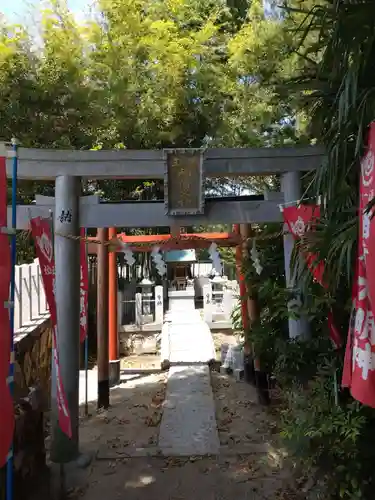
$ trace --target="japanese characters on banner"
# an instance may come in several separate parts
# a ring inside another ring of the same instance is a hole
[[[38,217],[31,220],[31,227],[34,240],[36,244],[36,253],[39,260],[43,282],[46,297],[51,317],[53,335],[52,338],[52,357],[55,368],[56,378],[56,384],[59,424],[61,429],[68,437],[72,437],[71,425],[71,421],[65,393],[61,378],[57,338],[57,315],[55,295],[55,265],[53,249],[51,229],[49,220]]]
[[[88,268],[86,246],[84,239],[82,239],[80,245],[80,342],[84,341],[87,335],[88,327]],[[85,230],[81,228],[81,237],[84,238],[85,236]]]
[[[295,206],[283,207],[282,210],[284,220],[295,240],[302,238],[308,230],[312,229],[320,217],[320,206],[313,204],[299,204]],[[322,286],[326,288],[323,278],[325,267],[324,262],[318,258],[318,256],[312,252],[303,252],[308,267],[316,281]],[[333,314],[331,310],[328,315],[328,326],[331,340],[335,347],[338,348],[342,345],[341,336],[333,321]]]
[[[311,204],[307,205],[303,204],[299,204],[298,206],[283,207],[282,211],[285,223],[288,225],[289,230],[296,240],[303,237],[308,230],[314,225],[320,217],[320,206]],[[324,262],[322,261],[318,261],[318,257],[311,252],[306,252],[304,255],[308,267],[312,273],[315,280],[323,286]]]
[[[375,331],[374,320],[375,298],[375,226],[374,209],[366,213],[367,204],[374,199],[375,191],[375,123],[371,123],[369,130],[368,144],[366,153],[361,163],[360,187],[359,230],[357,264],[352,294],[353,300],[352,314],[349,328],[342,385],[349,388],[353,397],[365,405],[375,408]]]
[[[12,444],[14,428],[14,416],[13,403],[8,384],[9,367],[10,363],[11,333],[10,327],[9,314],[6,304],[9,300],[9,293],[11,273],[11,260],[9,240],[7,234],[0,232],[0,468],[5,464]],[[7,192],[6,169],[6,162],[5,157],[0,157],[0,229],[7,227]]]

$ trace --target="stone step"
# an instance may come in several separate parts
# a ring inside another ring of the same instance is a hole
[[[202,319],[198,311],[182,311],[177,314],[174,312],[168,312],[165,316],[165,322],[162,329],[161,336],[161,361],[163,365],[170,363],[196,363],[198,362],[207,363],[215,358],[215,350],[211,332],[207,324]]]

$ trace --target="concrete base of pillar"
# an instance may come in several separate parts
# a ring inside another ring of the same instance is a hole
[[[63,433],[59,425],[57,412],[53,410],[57,409],[57,402],[53,401],[51,405],[52,409],[51,416],[51,433],[50,456],[51,462],[57,464],[66,464],[75,461],[79,455],[78,438],[73,440],[67,437],[67,435]]]
[[[161,363],[161,370],[164,371],[168,371],[170,368],[170,364],[169,360],[163,360]]]
[[[109,387],[109,380],[100,380],[102,381],[98,381],[98,398],[97,405],[98,409],[103,409],[101,408],[108,409],[109,407],[109,392],[110,394]]]
[[[243,380],[244,376],[244,370],[239,369],[235,369],[234,372],[234,376],[236,381],[239,382]]]
[[[270,397],[268,383],[268,378],[266,373],[264,372],[259,371],[255,371],[256,386],[258,397],[259,404],[263,405],[264,406],[268,406],[270,403]]]
[[[76,460],[73,463],[77,468],[84,469],[88,467],[91,463],[94,457],[93,453],[86,452],[88,453],[80,453]]]
[[[94,457],[94,453],[88,453],[80,453],[76,459],[64,464],[51,463],[49,469],[50,476],[49,474],[48,498],[58,499],[61,498],[67,498],[67,492],[81,487],[82,475],[81,470],[87,468],[91,463]]]
[[[109,365],[109,383],[110,387],[117,385],[120,383],[120,360],[110,360]]]

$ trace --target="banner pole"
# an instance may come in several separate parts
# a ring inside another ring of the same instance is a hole
[[[14,312],[15,290],[15,279],[16,253],[16,232],[17,210],[17,178],[18,170],[17,141],[12,138],[12,211],[11,226],[13,231],[11,237],[11,269],[10,292],[10,333],[11,337],[10,350],[9,381],[9,390],[12,397],[14,393]],[[13,444],[12,444],[7,462],[6,479],[6,500],[13,500],[14,481],[13,462]]]
[[[88,414],[88,328],[87,326],[86,338],[85,336],[84,345],[84,355],[85,375],[85,415],[87,418]],[[88,234],[87,228],[85,228],[85,235],[86,243],[85,241],[86,253],[86,262],[88,259],[88,242],[87,238]],[[87,308],[87,316],[88,316],[88,306]],[[88,291],[87,289],[87,293],[88,295]],[[88,321],[88,317],[87,317],[87,321]]]

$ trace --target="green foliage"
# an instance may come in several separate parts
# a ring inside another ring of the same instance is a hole
[[[373,494],[373,473],[369,465],[375,457],[374,438],[370,435],[375,419],[374,411],[355,402],[346,391],[340,390],[343,356],[341,351],[334,351],[329,338],[327,319],[329,309],[340,304],[343,310],[334,317],[347,328],[348,316],[345,306],[345,287],[342,300],[333,300],[320,285],[307,280],[305,290],[309,291],[301,307],[288,310],[287,301],[294,298],[293,294],[285,289],[285,280],[282,241],[279,224],[257,227],[255,234],[255,243],[263,269],[259,277],[250,259],[243,265],[250,296],[257,301],[260,312],[259,318],[252,326],[250,332],[243,332],[240,305],[232,313],[236,329],[248,336],[263,369],[275,377],[283,395],[280,418],[280,430],[281,436],[303,475],[314,477],[317,481],[308,498],[335,499],[371,499]],[[312,336],[305,339],[288,339],[288,318],[301,314],[308,316]]]
[[[288,317],[287,302],[289,295],[285,288],[285,276],[282,271],[284,259],[280,224],[270,224],[256,228],[253,241],[259,255],[260,262],[263,267],[261,274],[257,274],[250,258],[243,262],[243,272],[247,285],[249,296],[257,301],[260,314],[256,321],[252,324],[251,331],[245,333],[251,341],[263,368],[271,374],[276,360],[279,339],[286,339],[288,335],[288,327],[287,323]]]
[[[235,333],[244,333],[243,328],[241,312],[241,302],[238,300],[237,304],[236,304],[231,313],[231,316],[232,326]]]
[[[374,118],[373,84],[370,76],[374,68],[374,34],[375,18],[373,6],[370,2],[354,1],[326,0],[316,3],[288,0],[287,22],[298,17],[301,23],[295,26],[296,37],[299,41],[299,51],[304,54],[307,62],[296,71],[295,78],[287,87],[287,91],[310,116],[309,130],[326,148],[327,158],[317,170],[306,194],[315,197],[322,194],[324,200],[322,218],[313,241],[306,242],[310,248],[325,260],[328,291],[327,303],[332,303],[337,323],[346,332],[348,325],[348,305],[350,301],[358,232],[359,160],[362,155],[367,126]],[[338,405],[334,404],[332,376],[343,360],[340,352],[334,364],[318,360],[319,367],[329,368],[323,373],[319,373],[304,391],[294,388],[288,402],[283,426],[287,440],[299,447],[304,461],[318,466],[324,473],[328,492],[332,498],[373,498],[374,475],[369,465],[374,459],[374,439],[371,435],[375,417],[374,411],[353,401],[349,395],[341,391]],[[306,268],[301,272],[306,290],[311,293],[313,287]],[[316,326],[323,333],[320,320]],[[322,348],[320,358],[328,352]]]
[[[78,23],[63,1],[51,0],[41,14],[40,25],[34,27],[40,33],[40,40],[35,41],[25,28],[13,26],[1,20],[0,47],[0,109],[1,113],[0,138],[16,136],[24,146],[89,149],[95,147],[157,148],[169,146],[195,147],[204,145],[247,146],[267,145],[298,142],[301,138],[293,121],[281,121],[292,115],[289,100],[275,101],[273,88],[260,85],[288,69],[290,39],[279,21],[264,18],[262,5],[260,1],[189,0],[139,0],[135,1],[98,0],[95,6],[99,13],[91,22]]]
[[[307,475],[318,475],[320,481],[312,493],[313,498],[373,499],[374,475],[370,465],[374,460],[374,439],[372,433],[375,417],[374,411],[357,403],[344,391],[337,389],[341,379],[342,352],[334,353],[328,341],[327,314],[329,308],[333,308],[336,323],[345,336],[348,325],[348,316],[358,228],[357,224],[358,186],[359,159],[362,153],[367,124],[374,119],[373,84],[369,75],[373,73],[374,32],[375,18],[371,2],[328,0],[317,1],[287,0],[283,25],[292,37],[283,39],[292,55],[285,60],[285,67],[289,64],[288,75],[277,71],[274,80],[282,103],[288,102],[293,110],[297,106],[296,119],[304,124],[304,130],[324,144],[327,152],[327,158],[317,170],[307,188],[305,194],[314,198],[321,194],[324,200],[322,218],[314,236],[296,247],[295,264],[300,261],[300,252],[306,249],[312,251],[325,260],[327,292],[312,282],[310,271],[305,267],[299,270],[305,300],[303,311],[308,315],[312,337],[304,342],[287,340],[282,326],[287,313],[284,305],[285,290],[273,280],[267,284],[267,274],[261,281],[251,272],[249,276],[263,308],[260,318],[250,333],[263,364],[276,376],[286,395],[281,425],[281,431],[286,443]],[[273,256],[269,256],[263,260],[268,266]],[[251,26],[246,26],[250,38]],[[251,51],[247,56],[248,61],[253,55]],[[287,86],[282,85],[285,79],[289,82]],[[256,24],[258,34],[261,27]]]
[[[352,187],[358,185],[359,160],[362,153],[368,124],[374,119],[374,99],[373,84],[370,76],[374,70],[373,56],[375,49],[374,37],[375,15],[371,3],[359,1],[345,2],[338,0],[323,0],[317,3],[286,0],[289,10],[286,17],[300,20],[300,24],[295,26],[296,37],[299,41],[299,49],[310,61],[308,66],[302,66],[296,71],[294,80],[286,86],[286,90],[297,105],[310,115],[309,131],[326,147],[327,158],[316,171],[308,194],[312,196],[323,195],[325,200],[318,247],[322,255],[327,261],[329,285],[334,295],[345,275],[347,283],[351,281],[358,229],[357,209],[359,190]]]
[[[233,0],[140,0],[134,1],[98,0],[94,3],[98,14],[91,20],[78,22],[68,8],[66,0],[49,0],[41,11],[38,24],[30,29],[9,24],[4,17],[0,19],[0,140],[15,136],[24,147],[75,149],[189,147],[214,146],[265,146],[303,142],[307,139],[294,119],[289,99],[275,101],[274,82],[291,67],[289,49],[291,38],[278,20],[265,19],[261,1]],[[160,199],[163,195],[163,187],[160,182],[135,180],[103,181],[91,183],[90,188],[101,193],[104,199],[116,201],[127,199]],[[212,179],[207,186],[207,191],[214,195],[239,194],[244,188],[257,192],[277,184],[274,178],[250,178],[243,179]],[[29,203],[35,193],[53,194],[53,187],[31,182],[19,184],[19,201]],[[19,249],[26,259],[32,257],[26,245]]]
[[[272,282],[272,278],[258,281],[258,299],[263,306],[259,320],[253,326],[248,334],[263,369],[274,375],[283,392],[283,405],[281,413],[280,430],[283,440],[305,476],[313,475],[319,480],[314,490],[317,498],[348,499],[356,498],[371,499],[374,485],[372,471],[368,465],[375,457],[374,438],[369,436],[375,420],[374,412],[353,401],[345,391],[340,391],[338,385],[341,378],[342,358],[339,353],[333,351],[328,335],[326,320],[329,303],[318,297],[308,309],[312,333],[312,337],[303,341],[288,339],[287,321],[289,314],[286,305],[287,298],[291,298],[284,288]],[[238,307],[233,313],[233,318],[238,330],[241,325],[240,311]],[[322,496],[317,495],[320,487],[323,491]]]
[[[139,0],[135,1],[97,0],[95,4],[98,15],[90,21],[78,22],[68,8],[65,0],[49,0],[40,13],[38,24],[29,30],[25,27],[12,25],[4,18],[0,18],[0,139],[9,140],[14,135],[24,147],[75,149],[191,147],[212,146],[259,146],[299,142],[302,136],[293,122],[281,121],[291,114],[288,101],[275,101],[273,88],[261,85],[271,74],[287,67],[285,62],[288,57],[287,43],[281,23],[265,19],[260,1],[230,0],[167,0]],[[92,183],[90,188],[101,193],[104,199],[116,201],[127,199],[160,199],[163,195],[161,182],[135,180],[103,181]],[[258,192],[275,184],[275,179],[213,179],[207,186],[208,193],[216,195],[239,194],[243,187]],[[53,194],[53,186],[30,182],[19,184],[19,202],[30,203],[34,193]],[[33,257],[21,244],[22,259]],[[31,35],[38,32],[38,39]],[[282,43],[282,51],[276,47]]]
[[[374,424],[374,415],[371,411],[352,400],[348,403],[341,401],[340,405],[335,403],[335,389],[332,381],[335,369],[331,366],[321,365],[325,370],[320,369],[318,374],[302,392],[301,386],[292,386],[286,394],[286,403],[282,415],[282,437],[303,468],[306,477],[318,467],[320,480],[324,485],[324,495],[320,498],[367,499],[373,498],[373,473],[369,465],[375,459],[375,450],[373,446],[373,438],[368,439]]]

